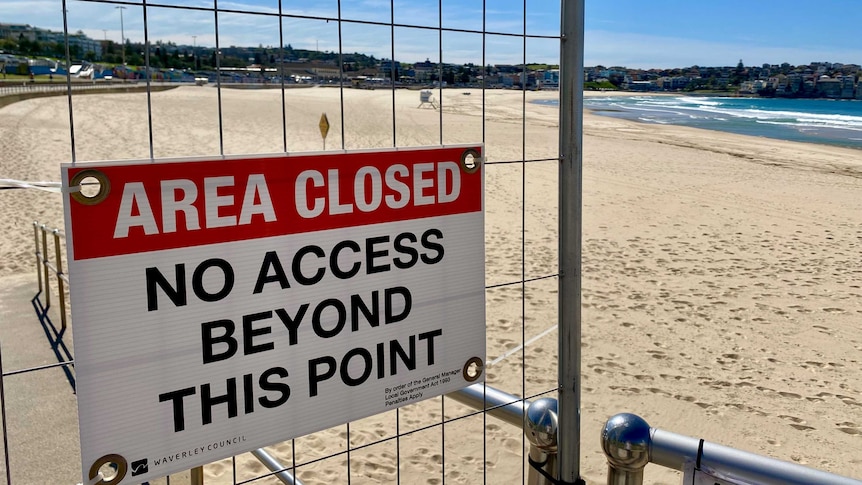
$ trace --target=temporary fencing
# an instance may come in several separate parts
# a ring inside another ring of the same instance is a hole
[[[432,66],[425,80],[411,85],[432,91],[438,124],[435,135],[420,143],[441,145],[469,141],[486,143],[485,175],[513,187],[507,202],[488,201],[488,209],[512,214],[506,234],[498,240],[486,240],[486,244],[511,248],[513,257],[489,264],[492,275],[486,278],[489,298],[507,303],[488,312],[488,317],[519,327],[519,342],[491,344],[488,384],[504,384],[498,369],[506,376],[505,381],[521,384],[504,392],[480,386],[451,397],[440,397],[416,405],[413,411],[397,410],[387,414],[384,434],[368,436],[371,429],[364,423],[350,423],[324,437],[329,441],[336,432],[343,443],[336,449],[306,450],[303,444],[315,441],[315,436],[296,439],[274,452],[255,450],[252,459],[242,457],[208,467],[165,481],[223,483],[226,476],[230,483],[320,483],[324,475],[326,481],[363,483],[381,474],[374,469],[392,467],[384,476],[399,483],[460,481],[458,477],[478,477],[492,483],[528,482],[527,440],[522,430],[502,428],[489,416],[505,414],[504,423],[523,423],[526,406],[541,397],[558,393],[551,376],[538,376],[539,387],[530,383],[528,360],[546,357],[530,351],[554,341],[555,321],[533,315],[529,301],[538,294],[551,297],[558,275],[555,252],[560,243],[529,240],[529,211],[545,211],[546,200],[534,201],[526,183],[530,177],[548,178],[548,187],[557,187],[559,157],[555,139],[552,146],[532,144],[528,134],[527,89],[536,85],[527,66],[532,51],[550,51],[556,58],[561,39],[558,19],[531,19],[532,6],[524,3],[512,22],[511,12],[495,13],[484,1],[471,3],[439,1],[409,5],[376,5],[373,12],[352,2],[336,2],[313,9],[280,1],[264,6],[219,3],[84,0],[80,2],[58,2],[57,11],[67,33],[78,30],[84,18],[124,16],[122,38],[144,40],[143,63],[154,60],[159,18],[188,19],[188,38],[194,37],[195,47],[215,52],[216,71],[195,75],[210,82],[198,88],[217,91],[218,155],[237,153],[225,139],[232,136],[225,90],[239,80],[236,70],[222,69],[227,26],[240,22],[269,26],[257,37],[275,58],[275,73],[255,87],[281,88],[283,151],[295,151],[288,107],[293,82],[286,69],[291,33],[311,28],[338,58],[336,75],[314,79],[338,99],[338,114],[329,113],[335,140],[327,149],[367,148],[362,142],[351,142],[351,105],[344,100],[352,85],[344,58],[347,52],[361,51],[362,28],[373,38],[388,39],[391,59],[429,57]],[[521,106],[513,120],[520,125],[520,149],[497,153],[496,146],[503,142],[486,130],[491,110],[499,109],[489,97],[491,65],[507,64],[509,71],[494,83],[522,87]],[[65,293],[76,289],[60,264],[64,234],[36,224],[36,248],[43,316],[51,306],[49,280],[65,286],[55,297],[65,306]],[[410,123],[395,107],[400,96],[420,96],[401,75],[398,63],[389,61],[377,80],[367,80],[358,86],[391,92],[390,141],[377,141],[374,146],[409,147],[417,142],[399,137],[400,127]],[[81,127],[89,121],[78,103],[78,93],[85,87],[67,80],[65,88],[69,109],[71,162],[87,162],[92,144]],[[474,96],[481,139],[463,140],[449,118],[465,88]],[[133,153],[147,152],[152,159],[159,152],[158,134],[154,134],[154,93],[161,83],[141,78],[136,87],[146,87],[146,124],[137,128],[147,132],[147,147],[134,147]],[[15,467],[15,446],[6,449],[8,483],[27,483],[32,473]],[[474,64],[479,75],[458,86],[445,85],[458,65]],[[505,446],[521,460],[498,471],[488,455]],[[75,322],[66,323],[67,308],[61,308],[61,327],[52,338],[57,343],[73,339]],[[53,93],[57,86],[25,86],[6,88],[10,94]],[[438,443],[435,451],[408,443],[418,436]],[[542,264],[528,252],[530,243],[542,244]],[[34,367],[4,372],[6,377],[42,369]],[[469,443],[453,443],[451,438],[464,439],[463,428],[471,429]],[[577,380],[570,375],[567,396],[574,397]],[[74,377],[72,354],[61,365]],[[557,226],[557,217],[552,213],[542,220],[551,227]],[[543,12],[559,12],[559,4],[541,5]],[[405,46],[434,42],[417,53]],[[378,123],[385,119],[380,112],[367,122]],[[554,300],[541,313],[553,315]],[[54,237],[54,254],[50,254],[48,238]],[[103,468],[108,476],[98,483],[110,483],[110,470]],[[73,62],[67,39],[67,64]],[[574,104],[569,100],[568,116],[574,115]],[[573,38],[571,50],[580,49],[580,43]],[[111,88],[96,84],[86,90]],[[572,78],[577,78],[578,67],[571,69]],[[579,309],[576,294],[569,299]],[[502,56],[502,50],[519,54]],[[581,9],[579,2],[565,2]],[[580,151],[568,148],[569,156]]]

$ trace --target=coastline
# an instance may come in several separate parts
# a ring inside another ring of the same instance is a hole
[[[661,96],[645,93],[636,100],[631,96],[592,96],[601,99],[591,104],[585,96],[585,110],[597,115],[617,118],[644,124],[670,125],[770,139],[816,144],[856,150],[862,150],[862,114],[854,100],[745,98],[712,96],[691,96],[687,93],[674,94]],[[622,98],[618,103],[613,98]]]
[[[602,483],[608,470],[597,439],[606,418],[619,412],[635,412],[659,428],[862,479],[862,462],[855,453],[862,427],[858,414],[862,401],[857,320],[862,312],[857,266],[862,210],[862,165],[857,150],[761,138],[685,127],[640,123],[584,112],[582,475],[589,483]],[[555,273],[557,266],[557,109],[528,102],[559,96],[551,92],[486,91],[484,107],[479,90],[444,90],[442,140],[449,144],[485,141],[489,162],[507,162],[525,158],[548,162],[489,164],[486,176],[486,285],[503,284],[520,274],[520,251],[524,246],[527,276]],[[444,449],[439,429],[420,431],[427,424],[470,413],[458,404],[437,399],[402,409],[399,431],[416,433],[351,452],[355,477],[370,482],[419,481],[442,473],[441,454],[446,454],[447,482],[478,483],[484,470],[490,483],[504,483],[522,472],[522,432],[513,427],[477,415],[446,426]],[[215,90],[185,87],[153,94],[153,138],[156,157],[219,156],[219,130],[223,128],[225,154],[282,152],[283,148],[280,92],[268,90],[223,91],[224,126],[219,127]],[[26,100],[0,109],[0,172],[4,177],[28,180],[58,180],[60,163],[71,159],[67,99],[58,97]],[[125,92],[74,103],[77,160],[148,158],[146,94]],[[521,343],[521,307],[527,308],[524,333],[528,339],[546,332],[556,321],[556,280],[533,281],[522,290],[504,286],[487,291],[487,360],[499,358]],[[0,245],[0,287],[33,271],[33,219],[62,228],[62,202],[57,194],[8,189],[0,194],[0,211],[9,217]],[[551,331],[488,369],[488,384],[519,395],[540,393],[556,386],[556,331]],[[327,111],[332,125],[326,148],[341,147],[338,90],[306,88],[289,93],[288,146],[291,151],[320,150],[319,115]],[[392,92],[345,89],[345,148],[391,147]],[[439,111],[417,108],[419,94],[413,91],[395,92],[398,146],[434,145],[440,142]],[[268,448],[283,463],[312,460],[348,448],[343,426]],[[395,437],[394,412],[351,423],[351,448]],[[307,484],[344,482],[345,454],[300,468],[299,477]],[[206,466],[207,483],[231,483],[231,461]],[[679,473],[650,466],[645,473],[649,483],[678,484]],[[246,454],[237,459],[240,480],[264,473],[259,463]],[[45,343],[9,341],[11,347]],[[12,420],[27,409],[11,408]],[[524,199],[521,195],[522,174],[526,174]],[[124,114],[105,120],[113,109]],[[529,379],[521,381],[522,362]]]

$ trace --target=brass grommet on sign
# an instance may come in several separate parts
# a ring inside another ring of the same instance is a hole
[[[477,150],[471,148],[465,150],[462,155],[460,161],[460,165],[463,171],[470,174],[477,172],[480,168],[482,160],[481,156]]]
[[[103,478],[97,485],[116,485],[124,478],[128,470],[128,464],[125,458],[117,454],[109,454],[100,458],[93,463],[89,471],[89,479],[91,480],[97,477],[100,467],[112,463],[117,466],[116,473],[111,479],[107,481]]]
[[[463,376],[466,381],[471,382],[475,381],[483,374],[484,364],[481,358],[477,357],[471,357],[465,364],[463,368]]]
[[[75,191],[70,193],[71,197],[76,201],[82,204],[89,205],[94,205],[99,203],[106,199],[110,191],[110,183],[107,177],[103,172],[93,169],[86,169],[75,174],[70,181],[70,187],[81,187],[81,190]],[[91,185],[84,182],[88,179],[94,179],[99,185],[98,192],[93,195],[87,195],[87,192],[82,185]]]

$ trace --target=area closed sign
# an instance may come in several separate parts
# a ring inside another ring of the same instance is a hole
[[[63,166],[66,218],[83,474],[86,482],[105,464],[115,464],[117,472],[108,484],[139,483],[453,391],[483,379],[485,352],[482,146],[449,147],[194,160],[89,163]]]

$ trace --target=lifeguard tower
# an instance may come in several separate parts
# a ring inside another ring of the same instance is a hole
[[[420,93],[420,104],[417,108],[422,108],[427,105],[435,109],[439,109],[439,103],[433,95],[432,90],[421,90]]]

